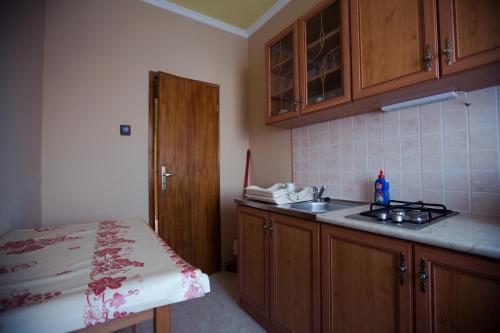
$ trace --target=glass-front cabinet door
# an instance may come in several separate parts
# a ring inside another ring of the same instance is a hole
[[[267,43],[265,48],[266,52],[267,93],[268,97],[267,116],[266,123],[271,123],[295,117],[298,115],[298,103],[299,84],[298,65],[298,33],[297,24],[293,24]]]
[[[348,0],[326,0],[321,2],[299,20],[299,29],[301,45],[300,50],[301,91],[299,100],[301,108],[301,113],[315,111],[343,103],[351,100],[350,81],[350,55],[349,34],[347,18],[349,17]]]

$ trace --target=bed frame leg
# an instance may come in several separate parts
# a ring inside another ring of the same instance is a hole
[[[154,315],[154,332],[157,333],[170,333],[170,305],[166,305],[164,306],[155,308]]]

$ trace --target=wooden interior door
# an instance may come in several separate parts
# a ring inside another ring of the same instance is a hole
[[[320,332],[320,278],[319,255],[319,223],[301,220],[277,214],[271,214],[271,221],[272,229],[270,236],[270,324],[277,332],[290,332],[299,333]]]
[[[219,89],[217,85],[197,81],[159,72],[157,76],[157,94],[158,102],[156,128],[157,136],[157,165],[156,170],[158,178],[157,190],[158,210],[157,208],[158,233],[174,251],[191,264],[205,272],[210,274],[220,271],[219,155],[219,116],[218,111]],[[162,176],[162,166],[166,172],[173,176]]]
[[[376,94],[438,77],[437,40],[437,10],[435,0],[350,0],[352,65],[353,98],[356,99]]]
[[[449,333],[500,332],[499,302],[500,298],[500,262],[439,249],[421,246],[415,246],[415,272],[417,279],[415,287],[416,311],[416,333],[422,333],[426,332]]]
[[[496,0],[439,0],[439,16],[440,36],[441,58],[441,68],[443,74],[448,74],[497,61],[500,61],[500,1]]]
[[[321,225],[322,261],[322,274],[323,332],[347,333],[354,332],[412,332],[412,265],[411,244],[389,238],[331,226]],[[406,269],[399,270],[400,266]]]
[[[269,248],[268,233],[267,229],[269,220],[267,212],[242,206],[238,206],[238,271],[240,299],[242,306],[262,323],[268,322],[269,313],[269,254],[268,256]]]

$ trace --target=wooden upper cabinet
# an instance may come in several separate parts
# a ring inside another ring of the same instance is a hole
[[[448,74],[497,61],[500,61],[500,1],[496,0],[439,0],[439,24],[440,30],[441,68],[443,74]]]
[[[350,0],[352,63],[353,98],[356,99],[388,91],[438,77],[437,26],[436,5],[435,0]]]
[[[267,104],[266,124],[292,118],[298,115],[299,78],[298,45],[298,24],[294,23],[265,44],[265,52],[267,99]]]
[[[320,275],[319,258],[320,230],[319,223],[311,221],[305,221],[277,214],[271,214],[272,231],[270,239],[270,323],[274,330],[278,332],[311,333],[320,331]]]
[[[349,29],[349,5],[348,0],[327,0],[320,3],[299,19],[299,40],[300,50],[299,54],[300,66],[300,92],[301,114],[322,109],[347,102],[351,100],[350,46]]]
[[[321,229],[322,287],[322,316],[323,327],[322,332],[342,333],[359,332],[406,332],[411,333],[413,329],[412,318],[412,250],[411,243],[371,234],[322,224]]]
[[[500,294],[500,262],[434,248],[422,246],[415,246],[415,270],[416,282],[415,289],[416,311],[416,333],[438,332],[451,333],[500,332],[500,310],[499,306]]]
[[[269,290],[268,286],[269,272],[267,227],[268,223],[268,213],[264,211],[241,206],[238,206],[238,271],[240,299],[244,308],[254,316],[264,321],[268,319],[269,307]]]

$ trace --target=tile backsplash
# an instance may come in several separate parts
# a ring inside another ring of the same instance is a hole
[[[466,212],[500,215],[500,86],[468,92],[470,106],[466,108],[464,95],[454,100],[439,102],[391,112],[375,112],[298,128],[292,130],[293,180],[298,186],[315,185],[329,185],[325,195],[334,198],[369,201],[373,199],[373,184],[379,170],[383,169],[390,184],[391,199],[412,201],[421,200],[433,203],[443,203],[450,209]]]

